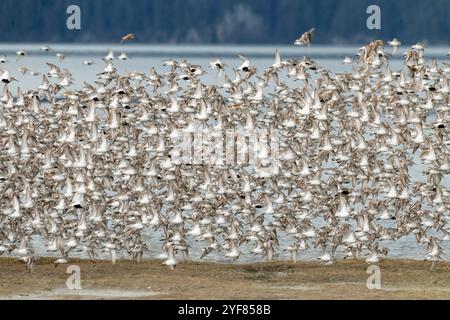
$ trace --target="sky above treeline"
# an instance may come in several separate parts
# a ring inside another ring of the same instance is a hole
[[[445,0],[288,0],[34,0],[1,0],[0,42],[60,42],[111,43],[118,42],[125,33],[136,33],[138,43],[211,44],[290,44],[303,32],[312,27],[316,28],[314,44],[359,44],[376,39],[391,40],[394,36],[405,44],[425,41],[430,45],[445,45],[449,44],[450,18],[450,1]],[[380,9],[380,30],[367,28],[367,19],[372,15],[367,13],[367,8],[371,5],[377,5]],[[67,20],[71,15],[66,12],[69,5],[77,5],[80,9],[80,29],[68,29]]]

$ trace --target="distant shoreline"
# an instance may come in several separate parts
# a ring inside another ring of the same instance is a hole
[[[52,55],[52,53],[41,51],[40,47],[49,45],[57,52],[73,56],[88,56],[93,57],[100,56],[104,56],[109,48],[116,52],[125,52],[131,57],[166,57],[213,58],[217,57],[226,58],[237,58],[237,54],[243,54],[255,59],[270,58],[274,57],[275,49],[279,48],[283,59],[287,59],[300,58],[304,56],[312,57],[316,59],[342,59],[345,55],[353,56],[357,53],[360,46],[356,45],[342,46],[344,45],[316,45],[313,47],[300,47],[292,45],[266,44],[268,45],[210,45],[154,44],[134,44],[102,43],[100,44],[84,43],[0,43],[0,55],[5,54],[9,56],[15,55],[17,48],[27,51],[29,55],[39,57]],[[427,48],[427,54],[430,58],[443,59],[448,59],[447,53],[450,49],[450,47],[437,46]],[[398,54],[389,58],[392,60],[403,60],[402,53],[410,48],[407,45],[399,48]]]
[[[217,260],[194,258],[190,257],[186,260],[179,258],[179,263],[197,263],[225,265],[249,265],[268,264],[272,263],[279,264],[290,264],[313,263],[319,264],[318,257],[312,258],[305,258],[301,256],[297,256],[297,261],[294,263],[291,258],[284,257],[280,258],[276,257],[270,262],[264,259],[256,259],[252,261],[238,259],[236,260],[229,258],[225,260]],[[89,261],[94,262],[107,262],[111,263],[111,260],[107,254],[104,254],[93,259],[86,257],[73,256],[68,258],[69,263],[78,261],[85,262]],[[423,258],[410,257],[404,258],[387,256],[387,257],[379,261],[404,261],[423,262],[432,264]],[[361,256],[357,258],[345,258],[337,256],[335,264],[347,261],[357,261],[367,265],[365,261],[366,256]],[[51,263],[59,257],[59,255],[36,255],[37,261],[42,261],[45,263]],[[20,262],[21,256],[17,255],[0,255],[0,268],[2,264],[2,260],[11,260]],[[165,260],[154,257],[149,257],[144,255],[142,259],[143,262],[161,262]],[[134,261],[128,256],[124,258],[119,256],[115,261],[130,262]],[[437,263],[450,263],[450,260],[444,260]]]

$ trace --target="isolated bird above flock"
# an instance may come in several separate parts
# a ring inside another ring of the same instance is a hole
[[[136,39],[135,35],[134,33],[130,33],[128,34],[127,34],[122,37],[120,42],[123,43],[121,42],[126,42],[131,41]]]
[[[159,251],[162,264],[171,269],[185,259],[223,256],[232,261],[248,256],[271,260],[284,253],[297,262],[306,250],[316,249],[320,264],[329,265],[346,258],[360,258],[375,264],[390,253],[388,243],[411,235],[424,250],[424,258],[435,264],[444,258],[442,243],[450,240],[448,176],[450,172],[449,99],[449,65],[425,58],[425,46],[418,44],[404,53],[404,67],[396,69],[390,63],[383,41],[377,40],[362,47],[355,59],[346,56],[343,62],[350,71],[333,73],[310,58],[284,59],[277,49],[273,64],[260,71],[249,58],[239,55],[239,63],[227,65],[217,58],[208,63],[221,84],[206,84],[202,78],[207,70],[184,59],[163,61],[164,71],[120,73],[116,68],[113,50],[90,68],[98,68],[97,80],[75,87],[72,72],[49,62],[36,89],[10,92],[15,70],[9,70],[7,61],[2,64],[1,77],[3,88],[0,100],[0,158],[0,255],[19,256],[31,271],[39,253],[33,247],[33,239],[43,239],[47,252],[56,256],[55,264],[61,264],[80,254],[94,259],[108,255],[113,263],[119,258],[128,257],[138,262],[152,249]],[[271,152],[264,140],[235,148],[237,153],[225,162],[209,162],[197,154],[189,161],[180,160],[180,150],[191,150],[188,137],[201,133],[210,138],[236,131],[235,140],[245,141],[256,129],[279,133],[279,153]],[[313,28],[298,40],[299,44],[311,44]],[[419,178],[412,168],[418,165],[423,169]],[[256,155],[251,163],[250,150],[256,146]]]
[[[312,28],[308,31],[303,33],[299,38],[295,40],[294,44],[296,45],[303,46],[301,45],[311,46],[312,41],[315,29],[316,28]]]

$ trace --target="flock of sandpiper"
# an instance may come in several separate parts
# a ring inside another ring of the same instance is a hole
[[[252,245],[251,254],[270,260],[281,251],[290,251],[293,261],[302,251],[312,247],[321,247],[320,264],[331,264],[339,257],[365,258],[368,263],[375,263],[388,254],[387,242],[414,235],[419,245],[426,245],[425,258],[435,263],[443,258],[442,241],[450,240],[449,216],[450,194],[443,181],[450,171],[449,152],[449,65],[425,58],[425,45],[417,44],[405,52],[403,69],[395,70],[388,63],[401,44],[395,39],[389,43],[395,50],[385,49],[383,41],[374,41],[360,49],[358,54],[342,61],[352,67],[352,72],[333,73],[307,57],[283,60],[277,49],[274,64],[260,71],[246,57],[240,56],[242,64],[231,68],[218,59],[210,62],[210,67],[222,81],[222,85],[207,85],[201,79],[206,70],[183,59],[165,61],[166,72],[158,74],[153,67],[149,73],[135,72],[120,74],[114,66],[115,55],[111,50],[103,60],[106,66],[94,82],[73,90],[71,71],[48,62],[49,69],[36,89],[11,93],[9,87],[14,78],[6,57],[1,57],[1,80],[4,86],[0,101],[0,255],[17,255],[32,269],[36,255],[30,243],[35,236],[44,239],[47,251],[59,254],[54,264],[66,263],[73,253],[82,252],[93,259],[106,252],[114,262],[120,252],[139,262],[149,246],[144,235],[160,232],[162,264],[173,269],[179,260],[187,259],[193,241],[202,248],[201,257],[218,251],[230,259],[239,259],[242,244]],[[193,132],[200,128],[219,130],[269,128],[280,133],[279,170],[257,172],[254,165],[236,164],[185,163],[173,158],[174,138],[180,131]],[[422,166],[424,179],[412,179],[410,171],[416,161]],[[313,29],[298,38],[295,44],[310,45]],[[279,246],[280,235],[291,240],[289,245]],[[21,67],[20,73],[35,75],[29,68]],[[127,35],[123,41],[133,40],[134,36]],[[17,51],[25,59],[26,51]],[[294,85],[286,85],[288,77]]]

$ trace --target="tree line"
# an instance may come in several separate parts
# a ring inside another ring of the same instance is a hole
[[[0,7],[1,16],[0,23],[0,42],[85,42],[94,43],[116,42],[125,33],[136,33],[139,43],[204,43],[290,44],[304,31],[312,27],[316,28],[314,43],[325,44],[349,44],[366,42],[378,38],[389,40],[395,36],[404,43],[426,41],[435,45],[448,43],[448,31],[450,31],[450,19],[446,18],[450,10],[450,1],[445,0],[284,0],[2,0]],[[81,30],[68,30],[66,26],[66,8],[74,3],[81,8]],[[366,8],[374,3],[381,8],[381,30],[368,30],[366,26],[367,15]]]

